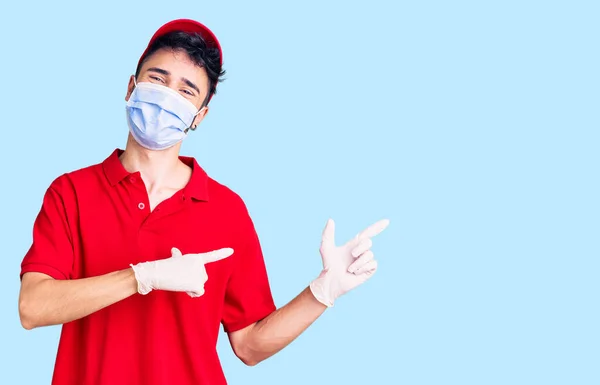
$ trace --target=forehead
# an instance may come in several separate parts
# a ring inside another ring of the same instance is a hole
[[[140,74],[144,73],[148,68],[156,67],[169,71],[172,77],[180,78],[182,77],[203,84],[209,80],[205,69],[196,64],[185,51],[162,48],[147,57],[140,70]]]

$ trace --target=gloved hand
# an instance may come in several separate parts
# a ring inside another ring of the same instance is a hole
[[[327,223],[322,235],[320,251],[323,264],[323,269],[320,275],[310,283],[310,289],[317,300],[327,306],[332,307],[337,298],[363,283],[373,275],[377,268],[377,263],[371,250],[372,244],[371,238],[383,231],[390,224],[387,219],[381,220],[366,228],[353,239],[339,247],[335,245],[335,226],[334,221],[330,219]]]
[[[138,293],[145,295],[154,290],[163,290],[181,292],[186,292],[191,297],[198,297],[204,294],[204,285],[208,278],[205,268],[205,264],[221,260],[233,254],[233,249],[229,248],[224,248],[206,253],[182,255],[179,249],[172,247],[172,257],[154,261],[139,263],[135,265],[131,265],[138,283]]]

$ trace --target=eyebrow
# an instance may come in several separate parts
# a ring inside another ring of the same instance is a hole
[[[195,90],[198,94],[200,94],[200,90],[199,89],[194,83],[189,80],[185,78],[182,78],[180,79],[190,87]]]
[[[148,71],[155,72],[168,76],[172,75],[170,73],[170,72],[160,68],[156,67],[152,67],[147,70]]]
[[[170,76],[172,74],[168,71],[157,67],[152,67],[147,70],[147,71],[152,72],[154,72],[162,74],[166,76]],[[198,87],[192,82],[188,79],[182,77],[181,80],[187,85],[193,89],[200,95],[200,91]]]

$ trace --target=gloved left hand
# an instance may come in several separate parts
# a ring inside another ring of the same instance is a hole
[[[377,263],[371,250],[372,244],[371,238],[382,232],[390,224],[388,219],[381,220],[373,224],[361,232],[353,239],[340,246],[335,246],[335,226],[334,221],[330,219],[327,223],[322,235],[320,251],[323,264],[323,269],[320,275],[310,283],[310,288],[313,294],[318,301],[329,307],[333,306],[336,299],[368,280],[377,270]]]

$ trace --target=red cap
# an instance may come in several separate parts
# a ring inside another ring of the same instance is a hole
[[[209,47],[218,49],[220,54],[220,64],[223,65],[223,57],[220,44],[213,32],[204,25],[196,21],[189,19],[178,19],[169,22],[160,27],[151,38],[149,43],[143,54],[141,56],[138,62],[138,66],[146,55],[150,47],[156,39],[170,32],[179,31],[190,33],[198,33],[207,43]]]

